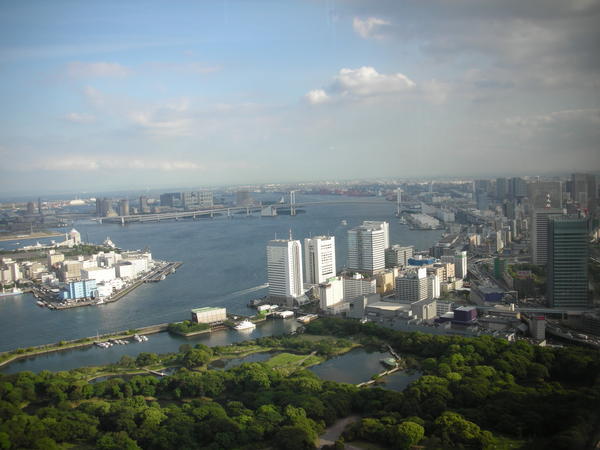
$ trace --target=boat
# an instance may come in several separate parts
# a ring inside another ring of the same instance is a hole
[[[42,307],[45,306],[44,302],[40,301],[38,301],[36,302],[38,306]]]
[[[237,324],[234,328],[235,330],[239,331],[243,330],[247,330],[256,328],[256,325],[252,322],[248,320],[243,320],[243,321]]]
[[[14,296],[24,294],[22,293],[24,292],[17,288],[14,288],[10,291],[4,292],[0,292],[0,297],[9,296]]]
[[[340,224],[343,226],[347,226],[347,224],[348,224],[346,220],[341,220]]]

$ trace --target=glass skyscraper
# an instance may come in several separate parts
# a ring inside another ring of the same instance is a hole
[[[570,216],[550,216],[548,223],[548,258],[547,291],[548,307],[567,307],[582,308],[589,307],[588,278],[589,239],[588,234],[588,219]]]

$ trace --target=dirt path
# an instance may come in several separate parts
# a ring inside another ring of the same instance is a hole
[[[346,426],[359,420],[361,417],[354,415],[339,420],[325,430],[323,434],[317,439],[317,447],[320,448],[326,445],[333,445],[342,433]],[[345,448],[349,450],[358,450],[358,448],[347,444],[346,443]]]

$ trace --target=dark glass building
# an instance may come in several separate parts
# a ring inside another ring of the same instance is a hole
[[[589,243],[588,230],[588,219],[571,216],[550,216],[548,224],[548,251],[547,298],[549,307],[567,307],[582,308],[589,307],[588,276]]]

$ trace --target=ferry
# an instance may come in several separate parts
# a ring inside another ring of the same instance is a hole
[[[256,325],[252,322],[248,320],[244,320],[238,324],[233,328],[238,331],[244,330],[248,330],[256,328]]]

